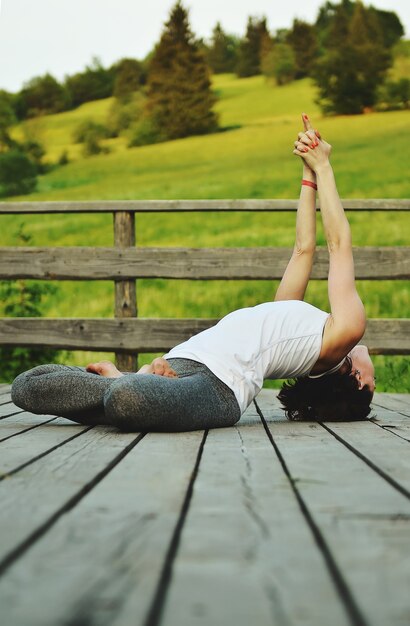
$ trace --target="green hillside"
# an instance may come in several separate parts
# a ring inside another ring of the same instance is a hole
[[[125,137],[106,141],[111,154],[82,159],[79,145],[72,143],[72,132],[82,120],[91,119],[104,123],[111,104],[111,99],[85,104],[77,110],[30,121],[31,130],[46,147],[48,161],[55,162],[66,149],[72,162],[39,178],[38,192],[15,200],[70,200],[184,198],[296,198],[299,191],[301,162],[292,154],[293,142],[300,127],[300,111],[307,110],[325,138],[333,145],[333,162],[341,197],[410,197],[410,183],[408,175],[408,141],[409,113],[404,111],[322,119],[314,102],[315,92],[309,79],[275,88],[261,77],[239,80],[230,74],[214,77],[214,86],[220,98],[217,107],[224,132],[127,150]],[[193,214],[189,215],[146,215],[137,217],[137,239],[139,245],[170,246],[243,246],[293,245],[293,215]],[[182,281],[142,280],[138,282],[139,315],[160,317],[221,316],[233,308],[271,299],[275,286],[267,282]],[[14,234],[22,220],[33,237],[33,245],[112,245],[112,215],[52,216],[1,216],[4,246],[14,243]],[[47,316],[113,316],[113,286],[107,283],[60,282],[58,296],[46,303]],[[355,245],[408,245],[408,216],[363,213],[349,216]],[[368,315],[374,317],[407,317],[409,309],[409,289],[403,282],[375,282],[359,283]],[[400,390],[410,382],[408,359],[377,357],[379,389]],[[307,296],[313,304],[327,308],[326,285],[313,282]],[[73,353],[70,362],[83,363],[102,355]],[[319,243],[325,243],[319,228]],[[22,128],[17,126],[15,133],[20,136]]]

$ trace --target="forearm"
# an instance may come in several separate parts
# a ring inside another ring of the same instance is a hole
[[[297,212],[296,223],[295,252],[309,252],[313,254],[316,246],[316,193],[315,189],[309,186],[302,185],[301,188]],[[304,167],[302,175],[304,179],[316,184],[316,177],[310,168]]]
[[[322,219],[326,238],[329,250],[330,251],[343,245],[347,245],[351,246],[351,235],[349,223],[346,217],[337,189],[333,170],[330,163],[327,162],[316,169],[316,173]]]

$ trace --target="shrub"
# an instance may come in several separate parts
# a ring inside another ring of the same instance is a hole
[[[37,168],[27,155],[18,150],[11,150],[10,152],[0,153],[0,197],[4,197],[16,195],[22,195],[30,193],[36,188],[37,180]]]
[[[393,110],[402,110],[410,108],[410,79],[406,78],[402,78],[396,81],[388,81],[380,87],[378,94],[378,100],[376,108],[380,111]]]
[[[128,147],[134,147],[158,143],[166,140],[166,136],[161,131],[154,117],[143,117],[131,130],[130,141],[129,139]]]
[[[41,317],[43,298],[47,295],[55,295],[57,288],[47,283],[41,283],[23,280],[0,281],[0,314],[9,317]],[[0,381],[9,382],[21,372],[36,365],[55,361],[61,352],[51,348],[37,348],[14,346],[0,346]],[[21,225],[16,235],[18,243],[25,245],[31,242],[31,237],[25,234]]]

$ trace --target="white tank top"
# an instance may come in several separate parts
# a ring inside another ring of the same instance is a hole
[[[194,336],[170,350],[163,358],[187,358],[204,364],[233,391],[240,407],[242,413],[259,392],[265,378],[290,378],[308,375],[319,357],[321,349],[324,326],[329,314],[303,301],[295,300],[270,302],[232,312],[219,321],[216,325]]]

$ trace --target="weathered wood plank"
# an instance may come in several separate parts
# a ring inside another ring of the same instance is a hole
[[[385,407],[410,417],[410,394],[396,394],[384,393],[382,394],[375,394],[375,401]]]
[[[107,201],[79,201],[17,202],[0,202],[0,214],[55,213],[95,213],[124,211],[139,212],[180,212],[235,211],[296,211],[298,199],[237,199],[233,200],[221,199],[212,200],[204,199],[202,200],[129,200]],[[342,199],[345,210],[355,210],[410,211],[410,199]]]
[[[370,422],[373,427],[369,429],[369,422],[364,421],[362,422],[333,423],[331,422],[325,423],[327,429],[349,445],[357,450],[371,463],[380,470],[390,477],[399,485],[410,494],[410,450],[407,442],[400,438],[392,436],[392,434]]]
[[[33,428],[47,424],[51,421],[65,418],[57,418],[54,416],[37,415],[24,411],[3,419],[0,422],[0,442],[6,441],[9,438]]]
[[[84,432],[78,437],[57,448],[45,457],[39,459],[8,479],[0,482],[0,495],[2,503],[0,510],[0,569],[6,565],[19,547],[30,544],[32,538],[68,507],[73,499],[79,498],[98,480],[98,476],[136,441],[137,437],[136,433],[121,433],[115,429],[98,427]]]
[[[22,412],[22,410],[11,402],[8,402],[0,407],[0,418],[3,418]]]
[[[20,434],[7,440],[7,444],[3,443],[1,448],[0,461],[0,478],[6,476],[17,468],[38,456],[46,453],[54,447],[65,443],[85,430],[91,427],[77,424],[63,418],[57,418],[51,416],[37,416],[39,424],[41,419],[44,424],[44,428],[32,428],[27,431],[27,424],[24,431],[21,421],[17,427],[21,428]],[[3,420],[0,424],[0,439],[10,434]],[[33,426],[37,420],[33,419],[30,425]],[[51,419],[53,420],[52,424],[45,424]],[[9,418],[9,423],[13,418]]]
[[[11,566],[0,581],[0,601],[3,622],[17,626],[54,626],[58,624],[98,623],[142,625],[154,594],[191,477],[203,436],[201,431],[189,433],[161,433],[149,434],[134,448],[73,508],[66,513],[27,553]],[[53,497],[58,478],[51,478],[56,471],[60,480],[65,471],[63,490],[67,483],[76,484],[85,470],[85,458],[61,466],[49,456],[41,471],[42,490],[38,486],[40,476],[31,478],[25,469],[8,481],[10,494],[17,476],[25,474],[26,492],[31,485],[35,490],[34,498],[42,497],[48,484]],[[122,448],[127,435],[122,434],[114,446]],[[100,439],[96,446],[106,450],[111,447]],[[10,519],[20,512],[15,507],[7,514]],[[88,459],[92,461],[94,453],[88,441]],[[121,618],[126,612],[132,618],[127,621]],[[21,494],[19,489],[14,499]],[[88,433],[78,439],[83,440]]]
[[[353,623],[371,624],[375,626],[400,626],[407,621],[410,613],[410,603],[408,592],[410,581],[410,572],[407,561],[403,557],[410,549],[409,521],[410,517],[410,502],[372,469],[316,423],[268,422],[270,432],[294,482],[295,486],[315,525],[352,600]],[[374,429],[374,425],[368,424],[369,429]]]
[[[194,624],[224,624],[270,626],[274,624],[322,625],[351,624],[311,533],[299,508],[288,480],[277,458],[272,453],[272,447],[262,426],[242,426],[240,421],[236,428],[210,431],[204,449],[192,499],[172,572],[172,577],[164,614],[160,622],[164,626],[190,626]]]
[[[126,239],[122,229],[118,228],[116,242],[124,240],[128,247],[115,243],[120,248],[60,247],[41,248],[29,247],[0,247],[0,279],[29,278],[51,280],[116,280],[117,290],[123,283],[130,286],[131,292],[118,293],[117,318],[120,311],[135,311],[135,284],[132,278],[217,279],[281,279],[292,252],[291,248],[162,248],[135,248],[135,239]],[[396,279],[410,279],[410,247],[354,247],[355,270],[356,278],[365,280]],[[316,254],[311,279],[326,280],[328,275],[328,253],[325,247],[318,247]],[[122,214],[115,215],[117,222]]]
[[[10,384],[2,383],[0,385],[0,396],[4,395],[2,394],[6,394],[10,393],[11,389],[11,385]]]
[[[397,411],[392,404],[391,401],[392,394],[382,393],[375,393],[372,405],[375,416],[373,420],[376,424],[396,435],[410,442],[410,412],[406,412],[407,399],[409,398],[409,394],[400,394],[403,398],[403,403],[398,404],[399,408]]]
[[[4,405],[11,402],[11,394],[9,393],[3,393],[5,394],[0,395],[0,406]]]
[[[58,319],[44,318],[0,318],[0,345],[52,346],[57,348],[74,350],[79,349],[125,352],[159,352],[167,350],[197,333],[215,324],[219,320],[202,318],[189,319],[149,318],[127,319],[110,319],[88,318],[77,319],[65,318]],[[410,319],[370,319],[363,340],[373,354],[410,354]]]

